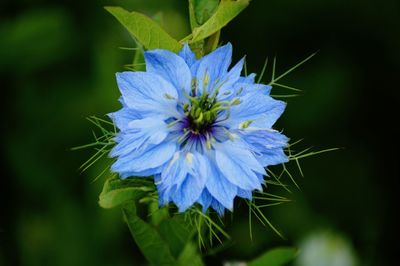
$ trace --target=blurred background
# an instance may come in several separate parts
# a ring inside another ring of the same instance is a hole
[[[375,1],[253,0],[248,8],[222,32],[222,42],[233,42],[235,61],[247,54],[248,71],[259,73],[266,57],[277,56],[277,72],[281,73],[317,50],[317,56],[285,79],[285,84],[303,89],[302,97],[287,98],[288,108],[276,127],[295,140],[305,138],[298,147],[319,149],[340,147],[344,149],[301,160],[305,178],[293,169],[300,191],[291,183],[292,194],[272,187],[271,191],[293,199],[291,203],[266,209],[265,214],[285,236],[284,241],[271,230],[253,222],[253,241],[249,240],[247,209],[240,205],[228,229],[234,241],[220,253],[206,257],[207,265],[218,265],[227,260],[248,260],[270,248],[282,245],[294,245],[303,251],[294,265],[394,265],[398,250],[397,193],[396,126],[398,122],[400,51],[400,2],[395,0]],[[91,125],[84,119],[90,115],[101,116],[120,108],[118,101],[119,94],[113,75],[132,61],[133,51],[122,50],[117,47],[133,47],[134,43],[121,25],[102,8],[106,5],[118,5],[143,12],[150,16],[157,15],[166,30],[178,40],[188,34],[187,2],[183,0],[76,1],[24,0],[2,0],[0,4],[0,58],[2,135],[1,148],[2,162],[0,184],[1,213],[0,218],[0,265],[144,265],[144,259],[133,242],[118,210],[103,210],[96,204],[105,177],[95,182],[91,182],[102,169],[101,164],[80,175],[78,168],[93,152],[89,150],[70,152],[71,147],[92,142]],[[287,94],[292,92],[274,88],[273,94]],[[268,83],[269,71],[263,81]]]

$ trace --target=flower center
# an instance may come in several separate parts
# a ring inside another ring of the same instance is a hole
[[[198,88],[197,79],[192,79],[192,86],[191,95],[186,95],[190,102],[185,103],[183,107],[188,122],[188,126],[184,130],[193,134],[203,134],[209,132],[212,126],[217,119],[220,113],[226,111],[226,117],[229,117],[229,108],[240,103],[240,98],[235,98],[230,101],[218,101],[217,98],[219,91],[219,89],[222,84],[215,84],[214,88],[208,92],[207,88],[209,84],[209,77],[207,73],[206,73],[203,79],[203,91],[199,96],[198,92]]]
[[[192,131],[192,133],[199,134],[207,132],[215,121],[217,117],[219,111],[223,110],[221,103],[218,103],[216,99],[216,92],[211,95],[207,93],[203,93],[200,97],[195,97],[189,96],[189,103],[184,104],[184,111],[186,116],[188,120],[188,130]]]
[[[230,114],[230,108],[241,103],[240,98],[235,98],[222,101],[217,99],[220,87],[222,83],[211,88],[207,89],[209,80],[207,74],[203,80],[203,89],[201,93],[198,92],[197,82],[196,78],[192,80],[192,89],[190,95],[186,94],[185,95],[188,100],[183,106],[183,110],[185,115],[185,119],[181,120],[183,133],[178,139],[178,142],[182,144],[182,147],[189,149],[193,147],[197,147],[197,144],[202,143],[210,150],[213,142],[216,141],[214,134],[215,132],[223,130],[227,133],[227,137],[230,137],[231,135],[226,128],[216,125],[220,122],[229,118]],[[177,123],[178,120],[172,124]]]

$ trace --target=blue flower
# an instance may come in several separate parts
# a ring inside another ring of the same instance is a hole
[[[119,130],[116,140],[116,145],[111,152],[111,156],[117,158],[111,169],[123,178],[134,176],[153,176],[158,189],[160,205],[175,203],[180,211],[184,211],[196,203],[200,204],[206,210],[211,207],[221,215],[228,209],[232,211],[235,197],[251,199],[253,190],[261,190],[266,175],[265,166],[287,163],[288,159],[283,150],[287,144],[288,138],[271,127],[284,111],[285,103],[269,97],[271,86],[254,83],[254,73],[246,77],[241,76],[244,59],[229,69],[232,55],[232,45],[227,44],[198,60],[186,44],[178,55],[165,50],[154,50],[145,52],[146,72],[124,72],[116,74],[117,82],[122,95],[121,99],[122,109],[109,115]]]

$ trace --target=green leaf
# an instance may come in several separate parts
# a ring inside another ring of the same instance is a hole
[[[298,254],[298,250],[294,248],[290,247],[280,247],[268,251],[259,257],[252,261],[248,263],[248,266],[283,266],[294,259],[297,255]]]
[[[133,237],[139,248],[145,257],[150,263],[152,265],[162,265],[169,266],[178,265],[171,253],[167,242],[163,240],[160,235],[154,227],[147,223],[138,216],[136,212],[136,207],[134,203],[126,204],[122,210],[126,221]]]
[[[192,37],[190,41],[192,43],[202,40],[212,35],[218,31],[225,26],[242,11],[248,6],[250,0],[221,0],[220,4],[214,14],[202,25],[194,29],[193,30]]]
[[[150,218],[150,221],[153,226],[157,226],[164,220],[168,218],[169,218],[168,206],[160,207],[158,201],[151,201],[148,206]]]
[[[195,28],[199,26],[198,21],[197,23],[195,8],[195,0],[189,0],[189,14],[190,24],[192,31]]]
[[[219,3],[219,0],[189,0],[189,8],[190,22],[192,30],[197,27],[203,24],[213,15],[217,8]]]
[[[188,242],[180,255],[178,259],[178,265],[181,266],[185,266],[189,265],[194,266],[204,266],[204,264],[198,251],[198,247],[193,243],[192,242]]]
[[[208,37],[206,42],[204,46],[204,53],[206,54],[211,52],[217,48],[219,43],[220,33],[221,32],[220,30],[218,31],[209,37]]]
[[[120,7],[105,7],[105,9],[113,15],[136,39],[141,44],[148,50],[160,48],[169,50],[173,52],[177,52],[181,49],[181,45],[178,41],[173,38],[159,26],[156,22],[152,20],[148,17],[140,13],[136,12],[129,12]]]
[[[109,178],[105,183],[102,191],[99,197],[99,205],[104,208],[112,208],[118,206],[123,203],[129,200],[135,201],[147,195],[149,192],[154,191],[154,185],[146,180],[137,178],[133,178],[122,180],[118,178]]]
[[[183,215],[176,215],[172,218],[168,219],[162,221],[159,225],[158,230],[161,236],[168,242],[171,252],[174,257],[178,257],[192,237],[194,232],[194,228],[191,228],[188,223],[184,221]]]

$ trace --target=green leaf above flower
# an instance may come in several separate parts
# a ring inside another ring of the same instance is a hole
[[[189,0],[189,8],[190,22],[192,30],[197,27],[203,24],[213,15],[217,8],[219,3],[219,0]]]
[[[165,31],[154,21],[148,17],[140,13],[134,11],[130,12],[120,7],[105,7],[105,9],[113,15],[129,32],[140,44],[144,46],[144,48],[149,50],[156,49],[164,49],[169,50],[174,52],[178,52],[182,47],[180,43],[172,37]]]
[[[205,23],[198,27],[193,29],[192,35],[190,39],[190,43],[197,42],[206,38],[212,35],[217,32],[229,23],[233,19],[242,11],[248,6],[250,0],[221,0],[220,4],[214,13]]]

